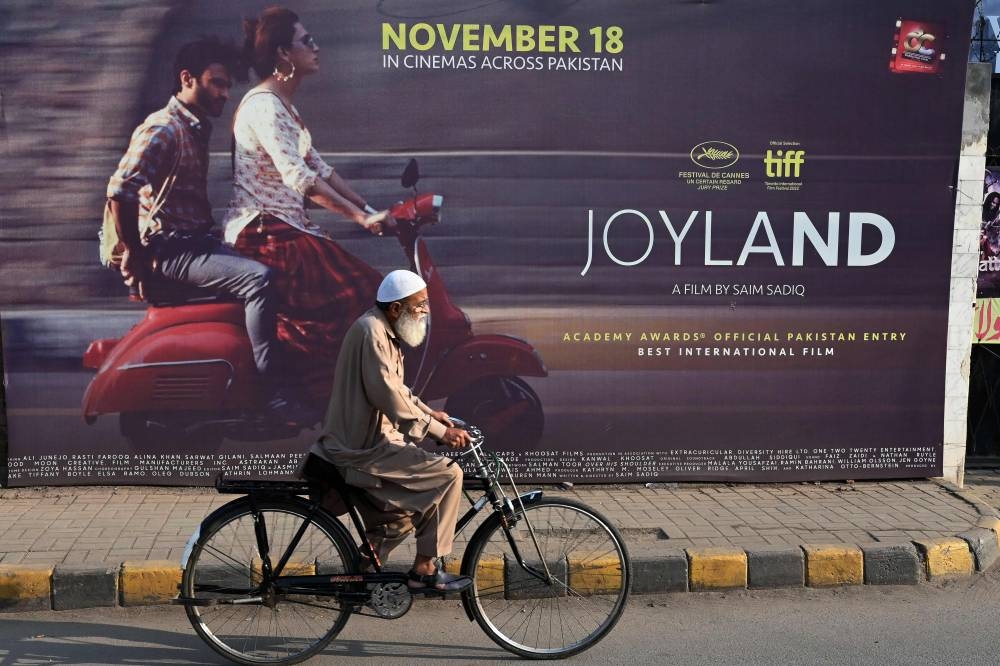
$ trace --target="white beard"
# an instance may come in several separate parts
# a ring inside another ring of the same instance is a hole
[[[408,346],[412,348],[418,347],[425,341],[428,325],[428,316],[423,314],[419,315],[415,315],[408,312],[403,312],[393,325],[394,330],[401,340]]]

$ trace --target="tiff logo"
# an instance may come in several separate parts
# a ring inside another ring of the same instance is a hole
[[[769,149],[766,153],[764,160],[766,176],[770,178],[800,178],[801,168],[805,161],[805,151],[801,150],[773,151]]]

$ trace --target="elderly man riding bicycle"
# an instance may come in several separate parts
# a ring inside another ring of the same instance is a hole
[[[413,443],[429,436],[456,449],[469,444],[469,433],[456,427],[445,412],[433,410],[410,391],[404,382],[403,345],[416,348],[425,338],[429,308],[426,284],[421,277],[405,269],[389,273],[378,288],[376,305],[360,317],[348,331],[338,357],[334,385],[321,436],[311,449],[302,471],[304,477],[313,479],[331,475],[323,467],[332,463],[350,485],[363,490],[366,501],[359,504],[367,530],[366,536],[381,562],[412,530],[416,532],[417,552],[408,582],[410,590],[431,589],[443,592],[459,592],[473,583],[469,577],[444,573],[434,559],[451,553],[462,487],[462,470],[447,458],[423,451]]]

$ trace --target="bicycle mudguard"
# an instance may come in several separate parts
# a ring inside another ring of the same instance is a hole
[[[495,512],[482,523],[472,536],[467,543],[472,545],[483,533],[494,530],[494,523],[499,521],[498,514]],[[543,491],[540,489],[535,489],[530,491],[523,493],[518,497],[519,502],[525,506],[536,504],[543,498]],[[474,621],[475,618],[472,612],[472,600],[471,602],[472,587],[462,593],[461,597],[463,607],[470,621]],[[465,553],[463,556],[460,571],[465,572],[468,563],[467,560],[470,550],[467,544]],[[513,503],[517,506],[517,501]]]

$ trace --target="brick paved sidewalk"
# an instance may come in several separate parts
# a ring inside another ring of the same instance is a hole
[[[1000,468],[996,469],[975,469],[966,472],[965,489],[961,494],[972,501],[980,503],[983,510],[992,510],[996,513],[1000,506]]]
[[[1000,507],[1000,473],[971,474],[969,488],[961,493],[932,481],[736,485],[716,484],[662,484],[615,486],[580,486],[567,490],[545,487],[547,494],[573,497],[603,512],[621,529],[632,551],[655,555],[657,551],[705,546],[738,546],[892,542],[951,536],[969,530],[990,507]],[[200,521],[213,509],[234,498],[206,489],[138,487],[67,487],[0,490],[0,564],[114,564],[129,560],[180,560],[185,543]],[[410,553],[402,549],[393,559],[409,558]]]

